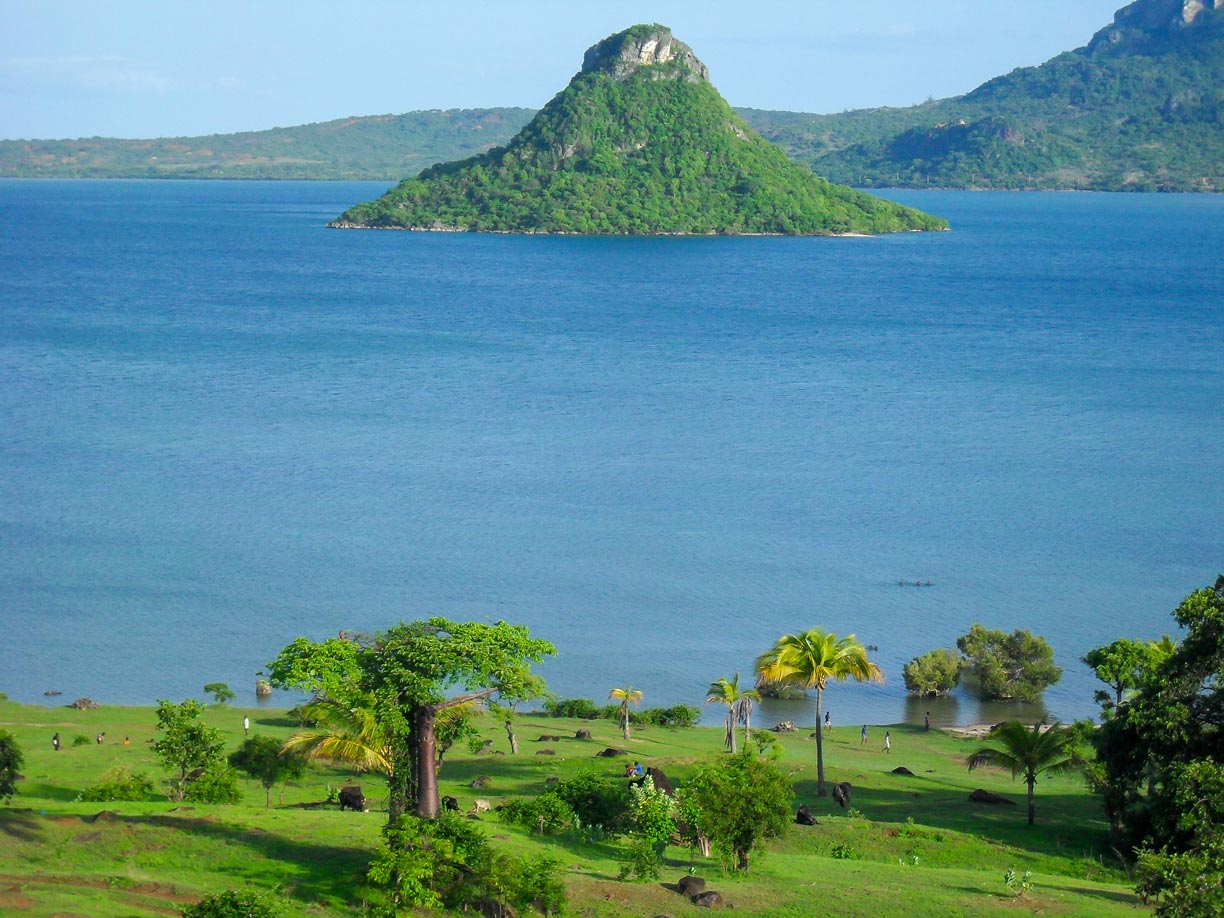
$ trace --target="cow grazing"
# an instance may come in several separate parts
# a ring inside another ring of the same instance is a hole
[[[473,802],[473,808],[471,812],[474,814],[491,811],[491,805],[489,800],[482,798],[476,798]]]
[[[443,796],[441,799],[441,805],[443,810],[448,811],[458,811],[459,807],[457,798],[450,796]]]
[[[349,785],[341,788],[339,792],[339,802],[340,810],[350,809],[356,812],[361,812],[366,811],[366,801],[359,785]]]

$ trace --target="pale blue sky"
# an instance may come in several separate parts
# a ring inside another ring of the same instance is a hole
[[[463,0],[459,2],[276,0],[0,0],[0,139],[95,136],[146,137],[223,133],[427,108],[541,106],[569,81],[591,43],[638,22],[663,22],[709,66],[713,83],[732,105],[813,112],[913,103],[967,92],[986,79],[1082,46],[1126,0],[762,0],[734,4],[719,0],[586,0]]]

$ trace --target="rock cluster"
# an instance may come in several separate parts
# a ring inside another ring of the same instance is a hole
[[[657,78],[677,78],[693,81],[709,82],[709,71],[688,45],[674,38],[669,28],[656,24],[649,26],[639,26],[607,38],[588,49],[584,57],[582,74],[606,69],[622,79],[644,67],[675,62],[677,66],[657,71],[653,75]]]

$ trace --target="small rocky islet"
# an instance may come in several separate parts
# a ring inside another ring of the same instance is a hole
[[[823,179],[751,130],[710,83],[708,68],[663,25],[638,25],[604,39],[586,52],[581,71],[507,145],[461,161],[434,166],[401,183],[374,201],[354,206],[331,223],[332,227],[516,233],[673,235],[855,235],[948,229],[945,220]]]

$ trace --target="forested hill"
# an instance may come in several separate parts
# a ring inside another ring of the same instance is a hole
[[[735,110],[753,130],[834,181],[864,187],[1042,188],[1118,190],[1224,190],[1224,0],[1141,0],[1128,6],[1083,47],[992,80],[964,96],[911,107],[860,110],[831,115],[741,109]],[[354,118],[258,132],[157,140],[80,139],[0,142],[0,177],[132,177],[374,179],[396,181],[432,165],[460,159],[506,144],[536,113],[523,107],[419,112]]]
[[[508,141],[536,112],[525,108],[493,108],[489,109],[416,111],[404,114],[354,117],[300,126],[233,134],[148,140],[102,138],[0,141],[0,177],[300,179],[348,180],[369,179],[395,181],[439,162],[467,157]]]
[[[378,200],[351,208],[331,225],[343,228],[391,228],[535,233],[626,234],[861,234],[947,228],[942,220],[822,179],[750,130],[709,83],[707,70],[693,52],[661,25],[636,25],[588,49],[581,72],[506,145],[467,160],[436,166],[402,182]]]
[[[1209,191],[1224,191],[1224,0],[1138,0],[1118,12],[1113,23],[1097,33],[1087,45],[1035,67],[1022,68],[992,80],[964,96],[904,109],[875,109],[818,117],[756,111],[747,117],[766,135],[831,179],[865,187],[909,187]]]

